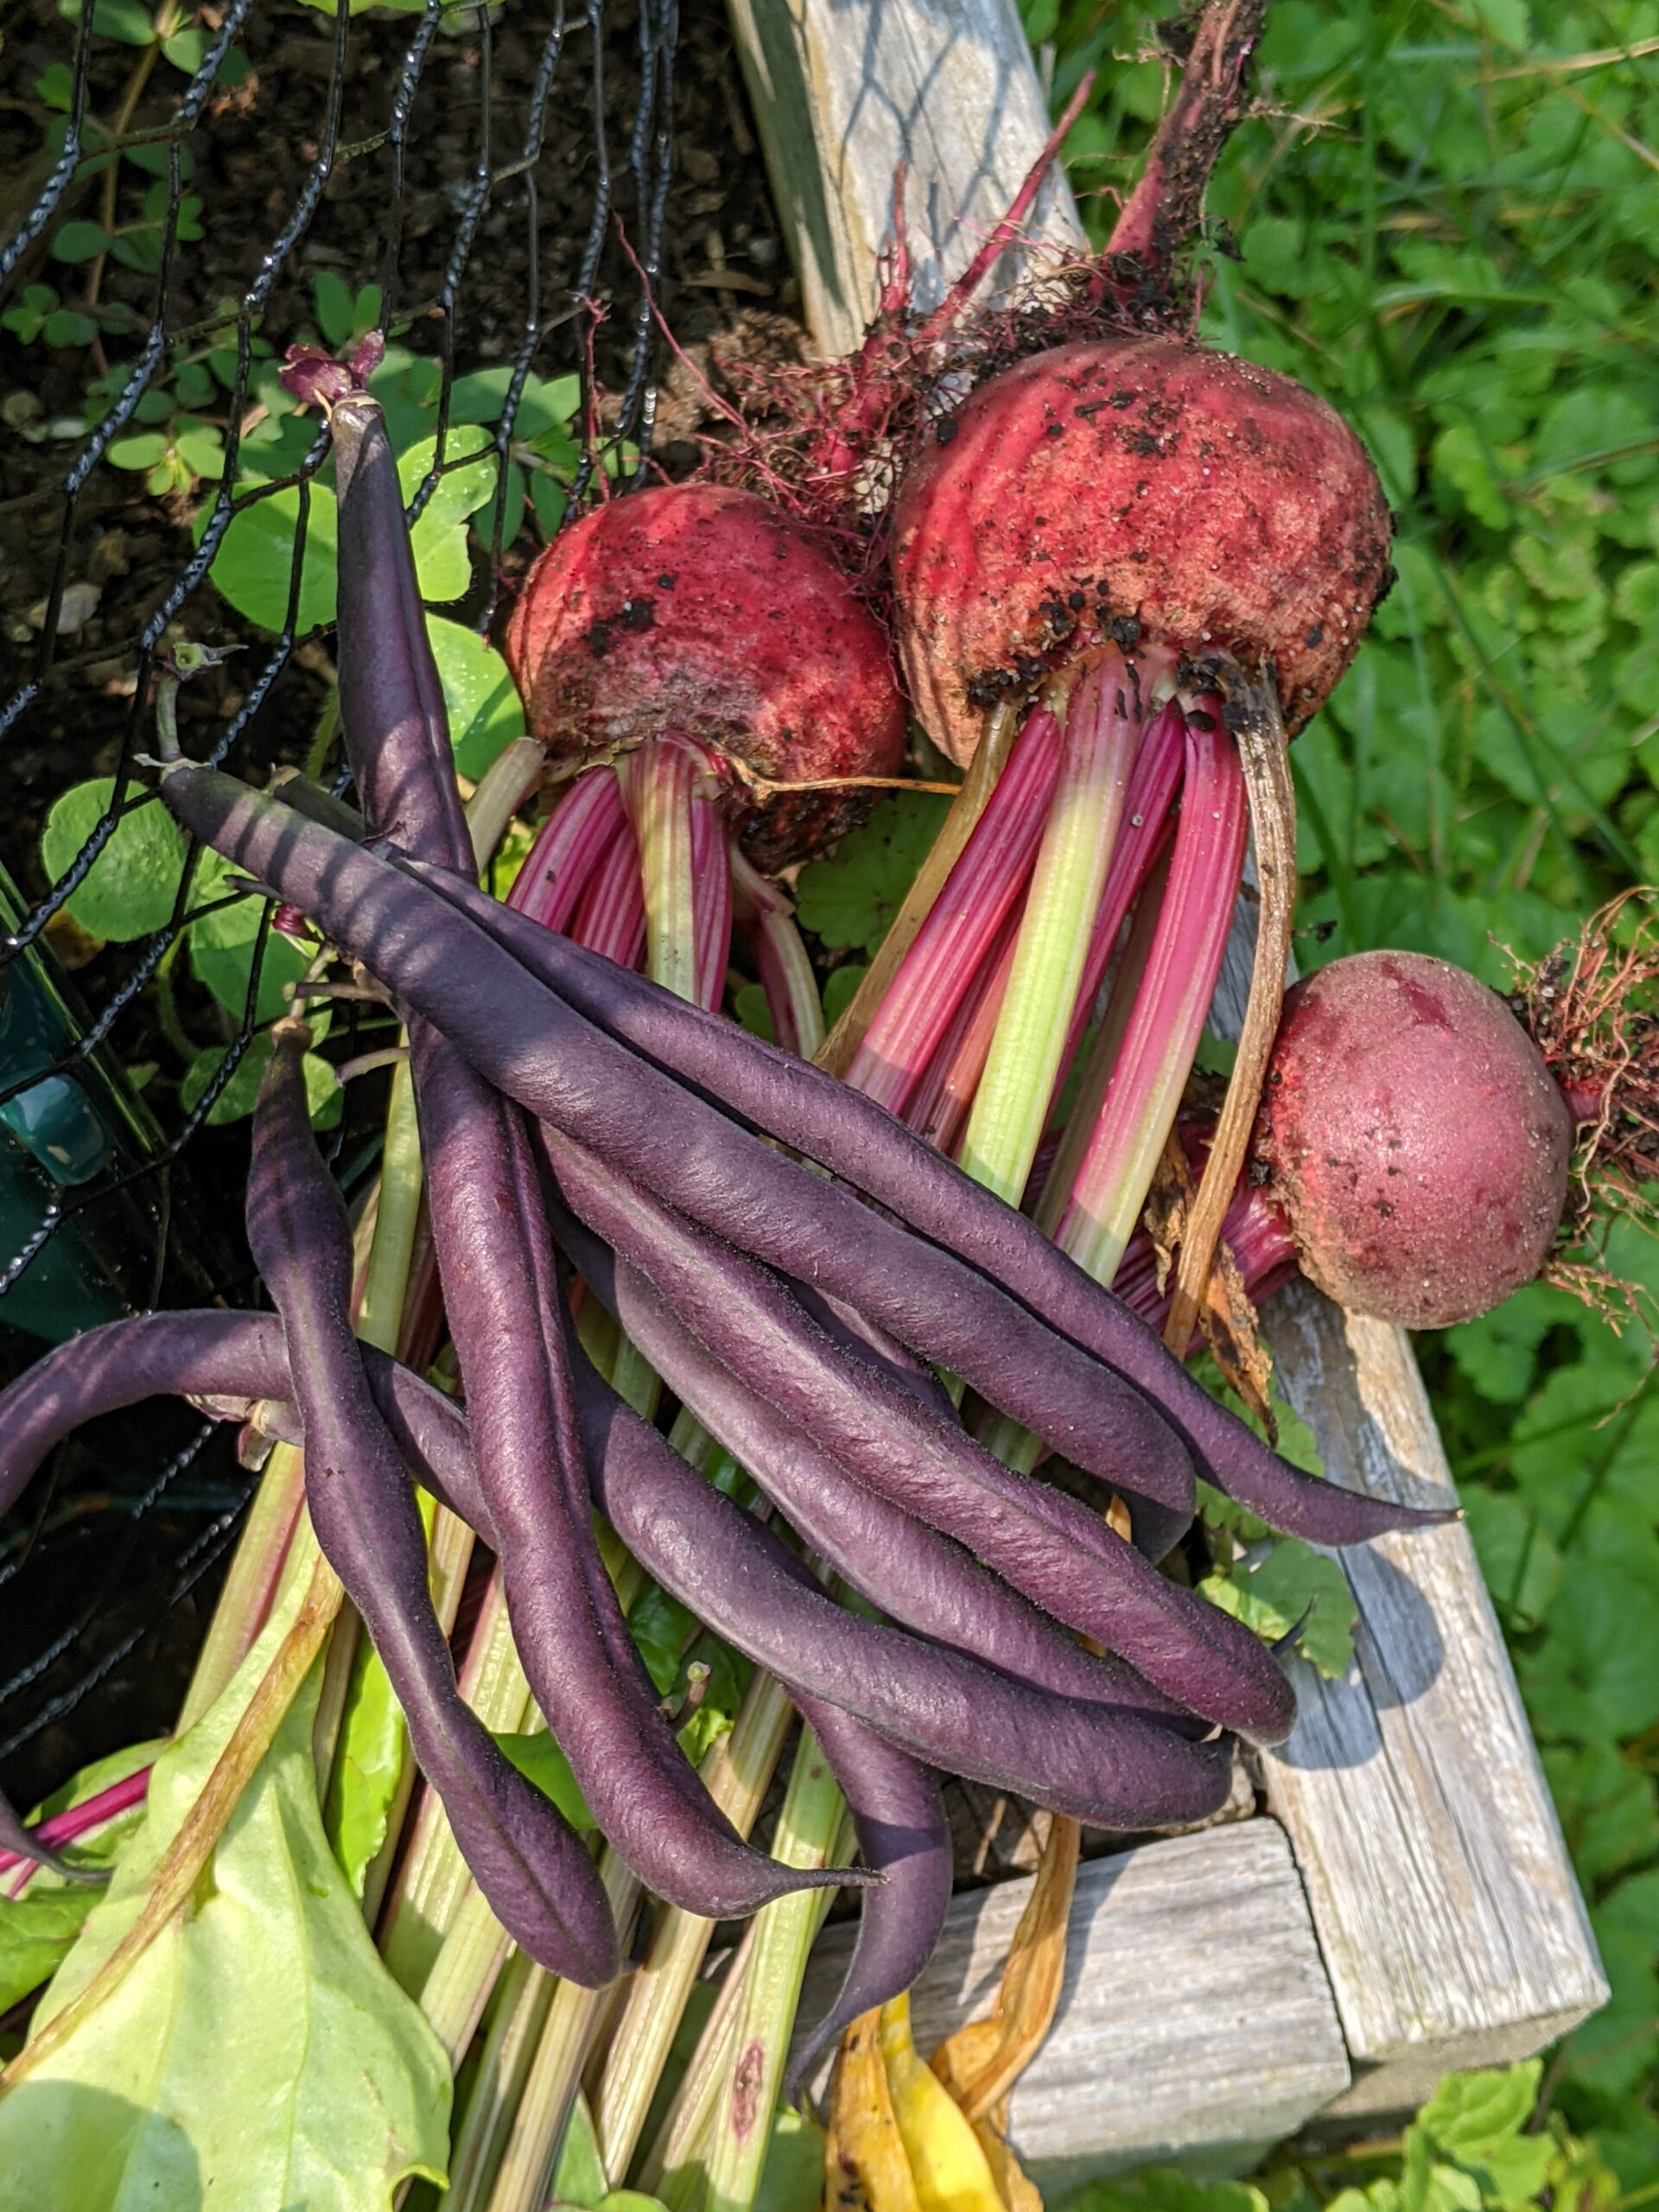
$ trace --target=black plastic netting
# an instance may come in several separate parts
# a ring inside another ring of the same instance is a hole
[[[334,777],[328,627],[315,625],[308,552],[327,524],[327,441],[314,414],[278,418],[275,370],[296,340],[340,348],[378,327],[406,421],[434,441],[410,506],[421,516],[457,471],[489,469],[488,496],[472,499],[464,587],[443,615],[484,633],[512,577],[597,470],[635,474],[658,434],[651,305],[676,222],[694,334],[764,282],[776,251],[719,10],[692,7],[683,41],[677,0],[532,0],[334,17],[287,0],[31,2],[13,12],[0,62],[0,1357],[10,1375],[54,1338],[136,1306],[246,1300],[251,1289],[238,1219],[247,1125],[226,1116],[270,1006],[271,916],[183,847],[143,931],[107,939],[84,912],[90,874],[139,811],[162,819],[141,763],[154,748],[156,678],[180,643],[236,648],[178,694],[183,747],[261,780],[281,763]],[[173,1407],[95,1426],[0,1527],[0,1779],[25,1802],[87,1756],[168,1725],[213,1580],[251,1485],[220,1432]],[[219,588],[227,548],[261,536],[260,510],[282,562],[275,608],[251,620]],[[352,1084],[327,1139],[347,1192],[372,1174],[383,1090]],[[236,989],[189,950],[203,916],[235,910]],[[356,1031],[376,1010],[341,1006],[327,1049],[335,1062],[375,1041]],[[676,162],[676,60],[698,105]],[[52,815],[67,791],[108,778],[67,827]],[[577,404],[550,433],[549,404],[563,393]],[[99,1726],[76,1714],[101,1682]],[[756,276],[721,276],[750,247]]]

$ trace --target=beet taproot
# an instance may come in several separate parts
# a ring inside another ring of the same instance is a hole
[[[779,784],[896,773],[903,753],[906,722],[884,632],[815,536],[753,493],[698,481],[635,492],[594,509],[553,540],[533,567],[507,626],[504,651],[524,700],[529,732],[545,745],[555,768],[613,756],[667,735],[702,746],[721,763],[724,801],[758,866],[798,857],[839,832],[857,803],[849,791],[757,792],[750,777]]]
[[[1325,402],[1276,372],[1168,336],[1071,343],[1027,358],[981,385],[918,453],[898,491],[891,551],[903,665],[917,707],[936,742],[964,766],[978,741],[986,707],[1109,640],[1165,667],[1225,652],[1248,666],[1271,661],[1287,731],[1303,726],[1344,672],[1389,580],[1390,517],[1370,461],[1357,437]]]
[[[1573,1112],[1541,1052],[1506,1003],[1475,977],[1444,961],[1416,953],[1387,950],[1355,954],[1314,973],[1289,993],[1253,1143],[1256,1161],[1294,1234],[1303,1271],[1348,1310],[1421,1328],[1446,1326],[1481,1313],[1541,1273],[1561,1223],[1575,1135]]]

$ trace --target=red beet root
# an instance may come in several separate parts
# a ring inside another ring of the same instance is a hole
[[[1482,1313],[1541,1273],[1561,1223],[1574,1138],[1573,1115],[1541,1053],[1504,1001],[1472,976],[1443,961],[1410,952],[1371,951],[1336,962],[1294,988],[1287,1000],[1255,1141],[1255,1155],[1291,1224],[1305,1273],[1346,1308],[1421,1328],[1445,1326]]]
[[[668,735],[702,745],[723,764],[727,810],[742,825],[745,846],[762,867],[799,857],[843,827],[851,803],[849,792],[756,794],[742,772],[781,783],[896,773],[904,747],[904,716],[883,633],[833,562],[805,531],[753,494],[703,482],[632,493],[593,511],[554,540],[533,568],[506,632],[505,653],[524,701],[529,728],[558,765],[610,756]]]
[[[1360,442],[1325,402],[1274,372],[1166,337],[1071,344],[1019,362],[975,392],[906,473],[896,502],[892,553],[904,666],[920,713],[935,740],[961,765],[972,756],[987,706],[1109,638],[1169,663],[1226,651],[1247,665],[1271,660],[1288,731],[1304,724],[1343,674],[1389,580],[1389,514]]]

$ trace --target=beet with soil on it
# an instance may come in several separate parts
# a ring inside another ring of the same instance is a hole
[[[819,999],[787,898],[768,875],[814,853],[857,819],[867,803],[859,781],[893,777],[903,759],[906,721],[886,635],[817,535],[753,493],[702,481],[632,491],[590,511],[555,539],[531,569],[503,640],[532,735],[547,747],[553,772],[575,779],[556,803],[511,894],[513,906],[627,967],[643,961],[655,981],[713,1009],[723,995],[734,918],[749,938],[779,1041],[809,1054],[823,1036]]]
[[[1065,346],[1025,359],[980,387],[950,420],[949,440],[924,448],[904,477],[895,507],[892,556],[906,676],[931,734],[959,765],[972,756],[988,704],[1109,642],[1128,648],[1148,691],[1189,663],[1225,652],[1247,666],[1272,664],[1287,732],[1300,728],[1341,677],[1389,578],[1390,516],[1361,442],[1330,406],[1299,385],[1263,367],[1168,337],[1130,337]]]
[[[779,784],[897,773],[904,746],[903,712],[883,632],[828,554],[806,530],[753,493],[699,482],[636,491],[595,508],[551,542],[531,573],[507,627],[504,650],[524,702],[529,732],[546,745],[554,767],[619,755],[663,736],[689,741],[713,755],[728,812],[741,821],[746,845],[761,866],[798,857],[836,830],[846,793],[754,795],[747,774]]]

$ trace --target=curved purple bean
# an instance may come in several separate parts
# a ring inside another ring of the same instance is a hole
[[[102,1324],[53,1348],[0,1394],[0,1514],[10,1508],[48,1453],[78,1427],[105,1414],[162,1394],[201,1399],[232,1394],[257,1396],[285,1394],[289,1385],[280,1325],[273,1316],[207,1310],[139,1316]],[[244,1376],[258,1378],[245,1391]]]
[[[791,2050],[784,2094],[792,2101],[823,2055],[834,2047],[850,2022],[910,1988],[928,1964],[944,1925],[952,1891],[953,1859],[950,1836],[937,1775],[837,1707],[804,1697],[798,1705],[851,1810],[864,1863],[883,1877],[882,1884],[864,1894],[855,1948],[839,1990],[828,2012]]]
[[[676,1316],[643,1274],[615,1258],[592,1234],[567,1223],[564,1237],[582,1277],[689,1410],[751,1475],[810,1546],[825,1557],[850,1586],[901,1624],[1014,1677],[1052,1693],[1175,1724],[1192,1721],[1189,1710],[1114,1655],[1096,1656],[952,1539],[857,1479],[769,1401],[742,1384]]]
[[[363,1618],[406,1719],[416,1761],[438,1794],[463,1858],[497,1917],[525,1954],[551,1972],[596,1987],[613,1978],[621,1962],[613,1915],[591,1855],[550,1800],[517,1771],[460,1694],[448,1643],[433,1607],[425,1535],[398,1447],[383,1423],[366,1381],[351,1320],[352,1243],[346,1210],[312,1136],[301,1059],[310,1034],[298,1023],[280,1023],[256,1111],[247,1200],[249,1244],[280,1315],[295,1394],[304,1421],[307,1501],[317,1540]]]
[[[671,1382],[702,1420],[707,1408],[736,1440],[728,1444],[812,1544],[830,1557],[851,1586],[907,1626],[1038,1688],[1170,1722],[1186,1712],[1119,1660],[1089,1653],[957,1544],[864,1486],[728,1376],[720,1405],[692,1382],[688,1349],[697,1342],[682,1329],[677,1353],[663,1341],[663,1363],[680,1369]],[[271,1315],[207,1309],[109,1322],[53,1350],[0,1395],[0,1498],[14,1499],[46,1455],[80,1423],[159,1394],[239,1402],[284,1400],[291,1386],[280,1323]],[[446,1505],[495,1546],[494,1529],[467,1451],[457,1456],[449,1426],[432,1427],[432,1406],[454,1415],[451,1403],[368,1346],[361,1349],[377,1402],[408,1461]],[[613,1294],[610,1255],[593,1239],[582,1271],[607,1304]],[[644,1335],[662,1304],[643,1282],[632,1313]],[[423,1412],[422,1426],[410,1430],[404,1395]],[[303,1436],[297,1417],[285,1434],[296,1444]]]
[[[1199,1820],[1225,1802],[1232,1758],[1226,1738],[1196,1744],[1149,1720],[1037,1691],[900,1630],[856,1618],[829,1599],[774,1535],[711,1487],[590,1374],[577,1376],[598,1504],[642,1566],[713,1630],[773,1675],[791,1692],[838,1705],[925,1763],[988,1783],[1098,1827],[1136,1828]]]
[[[774,1534],[708,1484],[577,1357],[572,1370],[595,1503],[645,1569],[728,1642],[778,1676],[792,1694],[836,1705],[925,1764],[972,1777],[1098,1826],[1133,1829],[1203,1819],[1226,1800],[1232,1757],[1226,1738],[1192,1743],[1152,1720],[1037,1690],[896,1628],[860,1619],[836,1605]],[[365,1363],[390,1427],[426,1486],[494,1541],[471,1455],[467,1416],[454,1402],[403,1367],[365,1349]]]
[[[914,1350],[947,1364],[1080,1465],[1165,1510],[1160,1534],[1192,1511],[1192,1465],[1185,1446],[1149,1398],[972,1270],[871,1212],[849,1192],[778,1154],[721,1112],[590,1025],[450,903],[404,870],[218,773],[182,764],[168,770],[162,790],[170,807],[198,836],[302,909],[418,1015],[436,1024],[499,1089],[644,1179],[695,1219],[730,1226],[734,1240],[866,1312]]]
[[[499,1099],[477,1096],[478,1078],[429,1031],[411,1035],[411,1058],[441,1282],[467,1400],[480,1489],[496,1535],[513,1637],[537,1703],[603,1834],[649,1890],[710,1919],[746,1914],[787,1891],[842,1880],[833,1870],[791,1870],[742,1841],[710,1799],[663,1719],[596,1552],[552,1255],[537,1210],[537,1175],[523,1128]]]
[[[471,918],[588,1020],[682,1081],[693,1084],[748,1126],[822,1166],[989,1281],[1077,1346],[1131,1380],[1174,1422],[1217,1485],[1276,1529],[1325,1545],[1354,1544],[1389,1530],[1438,1525],[1457,1515],[1366,1497],[1294,1468],[1215,1401],[1138,1315],[1091,1279],[1022,1215],[1001,1203],[879,1105],[812,1065],[702,1010],[493,900],[473,885],[448,881],[413,864],[409,870]],[[1031,1421],[1058,1449],[1084,1465],[1076,1448]],[[887,1325],[912,1343],[902,1323],[884,1313]],[[995,1387],[982,1394],[1005,1406]]]
[[[1102,1519],[1067,1496],[1007,1467],[894,1382],[851,1362],[814,1327],[773,1274],[682,1218],[565,1135],[543,1126],[542,1142],[567,1210],[645,1275],[667,1306],[740,1381],[800,1427],[860,1481],[960,1541],[1033,1602],[1128,1660],[1149,1681],[1196,1714],[1264,1743],[1281,1741],[1294,1723],[1296,1700],[1287,1678],[1249,1629],[1162,1576]],[[554,1205],[555,1233],[570,1236]]]

